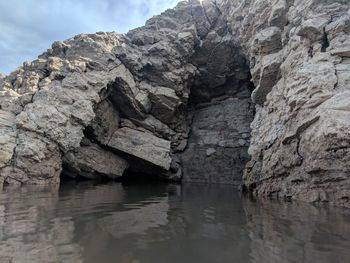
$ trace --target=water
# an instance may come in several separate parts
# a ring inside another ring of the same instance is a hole
[[[36,262],[137,263],[177,262],[186,263],[197,263],[254,262],[258,263],[309,262],[321,263],[326,262],[350,262],[350,210],[318,208],[310,205],[283,203],[269,201],[254,202],[240,196],[232,187],[224,187],[201,185],[124,185],[120,184],[94,185],[90,183],[74,183],[55,188],[27,188],[16,189],[6,188],[0,195],[0,263],[27,263]]]

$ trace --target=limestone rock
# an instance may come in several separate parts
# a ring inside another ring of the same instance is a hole
[[[337,56],[350,58],[350,46],[344,46],[346,47],[337,48],[332,50],[331,53],[333,55],[337,55]]]
[[[249,94],[248,98],[242,99],[235,98],[213,103],[195,110],[193,114],[193,120],[191,126],[191,131],[187,147],[181,156],[183,168],[183,180],[189,182],[223,183],[235,185],[240,185],[245,165],[248,159],[247,149],[249,145],[250,129],[250,123],[253,118],[253,109],[250,103]]]
[[[170,141],[165,140],[157,137],[149,133],[131,129],[126,127],[124,127],[115,131],[115,132],[110,139],[107,145],[112,148],[122,152],[136,157],[146,161],[162,168],[169,171],[171,161],[170,150]]]
[[[120,116],[118,112],[113,105],[109,100],[105,100],[98,104],[95,110],[96,115],[94,119],[90,125],[90,130],[88,127],[87,131],[91,130],[90,131],[95,139],[102,144],[106,144],[115,131],[120,127]]]
[[[303,22],[298,32],[297,33],[298,35],[309,39],[313,42],[322,39],[324,33],[325,27],[329,21],[325,18],[321,17],[314,17],[316,18],[309,19]]]
[[[252,95],[253,100],[258,103],[254,120],[251,125],[252,129],[249,151],[252,160],[248,162],[243,180],[247,190],[258,196],[265,196],[286,199],[298,199],[314,202],[326,202],[349,206],[349,175],[347,143],[348,110],[334,110],[333,107],[347,108],[346,103],[341,102],[339,98],[348,98],[349,66],[347,59],[347,48],[349,41],[349,4],[345,1],[322,1],[310,0],[301,2],[260,0],[241,2],[240,5],[231,1],[216,1],[226,20],[239,21],[241,23],[230,23],[231,30],[237,32],[237,36],[246,56],[250,61],[251,71],[256,88]]]
[[[283,55],[279,52],[277,53],[270,54],[263,57],[261,65],[258,65],[258,76],[255,76],[255,80],[256,88],[252,93],[252,101],[257,104],[261,105],[265,102],[267,94],[269,93],[280,78],[280,67],[283,61]]]
[[[65,41],[58,42],[32,62],[27,62],[7,76],[0,75],[0,182],[19,184],[41,184],[58,183],[61,170],[70,169],[81,176],[94,177],[98,174],[113,177],[119,177],[129,164],[128,171],[149,172],[168,179],[239,184],[245,167],[243,179],[244,188],[259,196],[333,203],[350,207],[349,126],[349,94],[350,76],[349,71],[350,23],[349,2],[342,0],[309,0],[303,1],[271,0],[232,1],[228,0],[181,1],[176,7],[150,19],[143,27],[135,29],[124,35],[112,33],[81,34]],[[250,98],[256,103],[254,110]]]
[[[256,41],[257,52],[262,55],[270,54],[271,53],[275,53],[282,49],[281,34],[282,34],[281,30],[277,27],[267,27],[259,32],[256,36],[255,43]]]
[[[11,159],[7,166],[3,167],[1,171],[1,177],[3,177],[5,182],[11,184],[38,184],[42,185],[59,183],[61,170],[62,170],[60,154],[57,144],[33,132],[19,132],[16,139],[16,145]]]
[[[176,110],[180,103],[180,98],[176,95],[175,90],[164,87],[150,87],[149,92],[149,96],[152,104],[151,109],[151,114],[164,123],[168,123],[174,116]]]
[[[11,160],[16,146],[16,139],[17,133],[16,135],[15,119],[15,115],[12,113],[1,110],[0,113],[0,131],[1,137],[0,144],[0,166],[1,168],[6,166]]]
[[[129,166],[128,162],[116,155],[111,152],[105,150],[95,144],[90,144],[92,145],[83,146],[79,148],[76,152],[69,152],[63,157],[63,161],[66,169],[65,169],[64,173],[69,176],[74,178],[78,176],[87,178],[94,179],[98,178],[102,176],[112,179],[116,179],[121,177],[125,171]]]

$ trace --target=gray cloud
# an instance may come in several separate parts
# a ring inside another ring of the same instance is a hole
[[[57,40],[63,40],[80,33],[93,33],[99,31],[115,31],[123,33],[133,28],[143,25],[147,19],[175,5],[179,0],[12,0],[8,1],[0,1],[0,72],[6,74],[15,69],[25,61],[34,59],[41,53],[50,47],[51,43]]]

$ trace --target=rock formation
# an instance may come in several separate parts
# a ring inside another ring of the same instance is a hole
[[[350,58],[350,3],[346,0],[290,1],[292,0],[261,1],[221,1],[219,5],[224,17],[228,18],[233,32],[235,32],[246,58],[249,62],[255,89],[252,94],[252,99],[256,104],[256,114],[251,126],[252,130],[249,152],[251,159],[247,165],[244,177],[244,186],[256,195],[290,199],[299,199],[314,202],[329,202],[350,206],[350,141],[349,126],[350,114],[349,110]]]
[[[127,172],[146,177],[148,173],[172,180],[235,184],[240,186],[243,177],[243,188],[258,196],[328,202],[349,206],[350,202],[350,106],[348,100],[350,96],[350,6],[348,0],[192,0],[179,3],[176,7],[148,20],[145,26],[132,30],[125,35],[110,33],[82,34],[62,42],[56,42],[35,61],[27,62],[8,76],[0,75],[0,181],[9,184],[43,184],[58,183],[61,174],[73,177],[97,178],[104,177],[117,179]]]

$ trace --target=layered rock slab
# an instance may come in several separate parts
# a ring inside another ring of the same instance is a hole
[[[10,140],[9,135],[16,139],[9,144],[13,149],[10,160],[3,159],[5,163],[0,171],[1,176],[6,184],[55,184],[59,182],[62,166],[62,154],[78,150],[81,141],[84,136],[83,132],[86,127],[95,117],[94,105],[101,100],[100,94],[105,87],[121,73],[121,62],[108,60],[108,53],[113,45],[121,42],[122,38],[115,34],[100,33],[95,35],[81,35],[67,41],[54,43],[51,49],[32,62],[25,63],[24,66],[2,79],[0,102],[1,108],[8,116],[12,115],[11,133],[1,132],[0,137],[4,140]],[[95,67],[97,63],[103,65],[103,71]],[[3,122],[1,127],[7,127],[8,123]],[[81,45],[84,41],[90,45]]]
[[[129,163],[125,160],[109,151],[105,150],[99,146],[95,144],[88,143],[88,144],[80,147],[77,151],[73,153],[71,152],[66,154],[63,158],[63,162],[68,164],[64,170],[64,174],[70,177],[75,178],[79,176],[84,178],[93,179],[97,179],[101,176],[111,179],[117,179],[121,177],[126,169],[129,167]]]
[[[107,146],[117,150],[131,155],[146,161],[164,169],[165,170],[169,170],[171,161],[171,155],[170,141],[165,140],[157,137],[149,133],[131,129],[126,127],[124,127],[115,131],[115,132],[111,137],[107,144]]]

